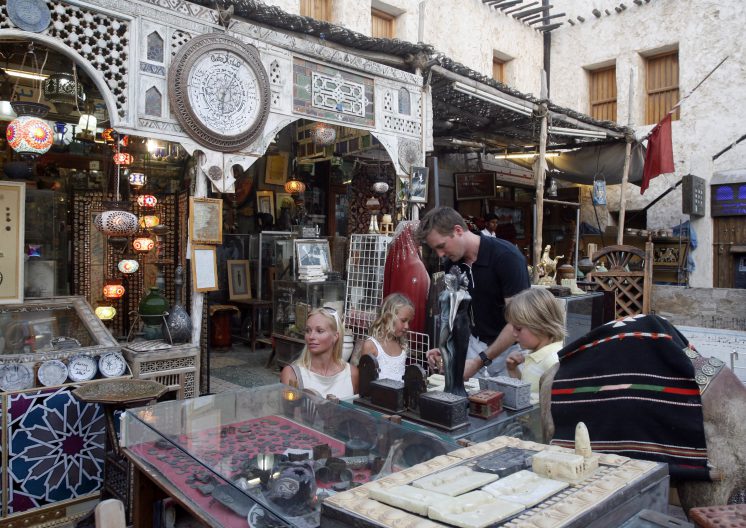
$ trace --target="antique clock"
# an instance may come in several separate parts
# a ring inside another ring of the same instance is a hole
[[[204,34],[189,40],[180,50],[174,59],[169,71],[169,97],[171,108],[185,132],[200,144],[213,150],[224,152],[234,152],[246,147],[259,137],[267,120],[270,94],[267,74],[261,62],[256,48],[237,39],[224,34]]]

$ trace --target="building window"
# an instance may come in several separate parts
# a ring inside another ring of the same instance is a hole
[[[160,35],[156,32],[153,32],[147,36],[147,59],[151,61],[158,62],[163,62],[164,46],[164,42]]]
[[[646,58],[646,92],[647,96],[646,105],[645,124],[657,124],[679,100],[679,63],[677,51]],[[679,119],[679,109],[672,114],[672,119]]]
[[[409,91],[405,87],[400,87],[398,95],[398,110],[400,114],[409,115],[411,114],[411,100]]]
[[[146,91],[145,96],[145,114],[148,115],[161,117],[162,100],[162,96],[158,89],[153,86]]]
[[[612,67],[589,71],[589,89],[590,115],[594,118],[600,120],[617,121],[617,102],[616,69],[614,65]]]
[[[394,27],[395,17],[385,12],[375,9],[371,9],[371,36],[374,38],[386,38],[390,39],[394,38]]]
[[[506,61],[496,57],[493,57],[492,74],[493,79],[502,83],[505,83],[505,67]]]
[[[300,13],[303,16],[307,16],[322,21],[331,22],[331,0],[301,0]]]

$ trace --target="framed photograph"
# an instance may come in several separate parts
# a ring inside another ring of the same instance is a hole
[[[251,286],[249,264],[249,260],[228,260],[227,263],[228,278],[229,300],[248,300],[252,298],[251,291]]]
[[[279,192],[275,194],[276,200],[276,208],[277,216],[280,217],[283,208],[287,207],[290,213],[291,217],[294,215],[295,203],[292,197],[289,193]]]
[[[295,245],[296,267],[299,272],[304,268],[310,266],[320,266],[323,274],[331,271],[331,263],[329,243],[326,239],[295,239]]]
[[[192,274],[194,289],[199,292],[214,291],[219,289],[218,280],[216,250],[215,246],[201,245],[193,245],[191,259]]]
[[[417,167],[413,166],[410,179],[410,201],[414,203],[427,203],[428,181],[428,167]]]
[[[276,216],[274,206],[274,195],[273,191],[257,191],[256,194],[257,208],[256,206],[257,213],[267,213],[273,216],[273,223],[276,219]]]
[[[2,181],[0,185],[0,203],[5,211],[6,220],[4,230],[0,232],[0,253],[2,257],[0,261],[0,273],[2,277],[0,284],[0,304],[11,304],[22,303],[24,298],[25,208],[25,183]]]
[[[222,244],[222,228],[223,220],[221,199],[199,198],[194,198],[190,197],[189,226],[190,239],[195,244],[212,244],[217,245]]]
[[[277,185],[284,185],[287,179],[288,165],[288,153],[280,153],[278,154],[266,156],[265,181],[266,184]]]
[[[454,173],[456,200],[494,198],[496,193],[495,172],[464,172],[462,173]]]

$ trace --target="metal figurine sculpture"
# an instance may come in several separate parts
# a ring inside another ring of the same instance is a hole
[[[453,266],[445,276],[446,289],[440,294],[440,322],[441,326],[439,344],[440,353],[443,360],[443,367],[445,378],[445,392],[460,396],[468,396],[464,387],[463,376],[471,326],[470,309],[471,297],[468,291],[468,278],[457,266]]]

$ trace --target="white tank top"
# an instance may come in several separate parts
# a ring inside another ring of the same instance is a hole
[[[351,398],[354,394],[351,375],[350,365],[346,362],[344,370],[332,376],[324,376],[313,372],[300,365],[296,365],[301,373],[303,388],[307,388],[312,389],[318,392],[325,398],[329,393],[340,399],[344,399]]]
[[[407,355],[405,350],[398,356],[391,356],[387,354],[380,343],[373,337],[368,338],[375,346],[378,352],[377,359],[380,372],[379,373],[379,379],[391,379],[401,381],[403,377],[405,369],[405,364]]]

